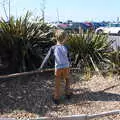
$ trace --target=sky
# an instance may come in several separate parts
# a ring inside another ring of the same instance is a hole
[[[48,21],[59,21],[57,20],[64,21],[70,20],[77,21],[116,21],[119,16],[120,18],[120,0],[45,0],[44,4],[45,6],[45,20]],[[12,1],[11,2],[10,13],[16,17],[20,16],[25,15],[26,11],[30,10],[33,14],[33,16],[41,16],[41,12],[43,0],[9,0]],[[0,0],[0,16],[5,17],[4,11],[3,8],[3,4],[2,4],[4,0]],[[7,13],[8,15],[8,3],[6,2],[5,5]],[[7,0],[5,1],[10,1],[8,0]]]

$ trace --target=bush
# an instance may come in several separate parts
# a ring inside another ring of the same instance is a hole
[[[8,22],[5,22],[4,18],[1,22],[0,41],[0,54],[2,61],[3,64],[7,64],[7,71],[12,72],[18,72],[32,70],[36,69],[41,63],[42,59],[43,61],[44,53],[45,55],[47,50],[48,52],[49,47],[54,44],[51,40],[52,36],[52,28],[48,25],[47,24],[42,22],[42,19],[37,19],[33,22],[30,21],[30,14],[28,11],[24,18],[21,17],[16,20],[15,20],[12,16]]]
[[[85,71],[89,69],[90,72],[92,70],[99,71],[99,69],[103,69],[106,64],[111,64],[110,58],[110,54],[113,50],[111,46],[111,45],[113,41],[108,42],[108,36],[104,35],[97,35],[92,32],[89,32],[85,34],[74,34],[69,36],[69,39],[68,43],[70,47],[72,62],[72,66],[80,68],[83,71]]]

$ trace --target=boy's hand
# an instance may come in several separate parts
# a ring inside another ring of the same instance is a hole
[[[37,69],[42,72],[43,72],[43,69],[40,67]]]

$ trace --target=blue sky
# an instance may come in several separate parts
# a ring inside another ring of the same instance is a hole
[[[112,20],[116,21],[117,17],[120,17],[120,0],[45,0],[45,17],[46,21],[56,21],[58,20],[57,13],[59,14],[59,19],[62,21],[70,20],[77,21],[100,21],[104,20],[109,21],[107,20],[114,21]],[[27,10],[28,10],[32,11],[34,16],[40,16],[41,14],[41,6],[42,0],[11,0],[11,14],[17,17],[18,16],[25,14]],[[3,7],[4,6],[0,5],[0,16],[4,16]],[[8,5],[6,3],[6,9]],[[0,0],[1,2],[3,0]]]

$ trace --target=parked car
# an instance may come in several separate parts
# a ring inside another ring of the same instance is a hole
[[[94,27],[92,23],[90,22],[84,22],[84,23],[87,27],[89,29],[93,29]]]
[[[100,27],[104,27],[108,24],[105,24],[101,22],[92,22],[92,23],[94,30],[95,30]]]
[[[59,23],[57,27],[62,29],[66,29],[70,26],[69,25],[65,23],[61,23],[60,25]]]
[[[109,23],[111,24],[106,25],[108,26],[102,27],[97,28],[95,32],[98,34],[113,34],[120,35],[120,23]]]
[[[77,33],[81,32],[79,31],[80,29],[84,32],[86,32],[89,28],[89,26],[82,22],[73,22],[71,26],[70,27],[71,31],[73,31]]]

